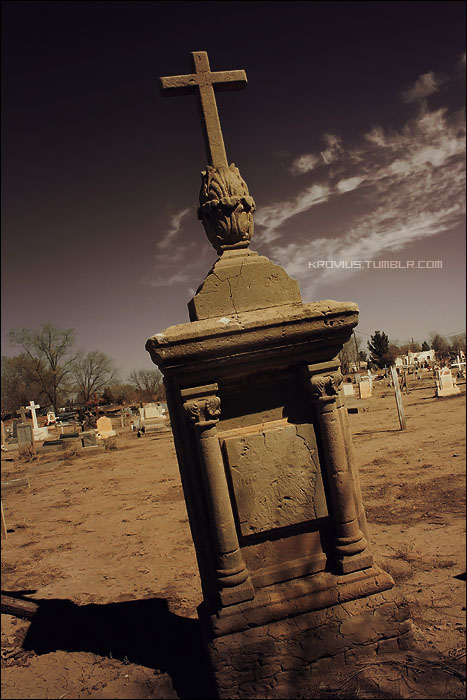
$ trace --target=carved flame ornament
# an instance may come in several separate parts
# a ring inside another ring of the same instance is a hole
[[[233,163],[228,167],[214,167],[208,165],[206,170],[202,172],[202,182],[199,200],[198,217],[203,223],[209,241],[220,255],[224,250],[248,247],[253,233],[253,213],[256,207],[253,199],[249,194],[248,188],[241,176],[237,167]]]

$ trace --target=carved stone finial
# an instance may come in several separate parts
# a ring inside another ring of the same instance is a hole
[[[214,167],[208,165],[206,170],[202,172],[202,182],[199,200],[198,217],[203,223],[208,239],[219,254],[228,249],[248,248],[253,231],[253,213],[256,207],[253,199],[249,194],[248,188],[235,165],[231,163],[230,167]]]

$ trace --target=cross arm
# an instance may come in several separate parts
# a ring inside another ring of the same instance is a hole
[[[234,70],[232,71],[219,71],[205,74],[201,73],[163,77],[159,79],[160,92],[165,96],[187,94],[191,94],[195,88],[211,84],[216,91],[238,90],[247,86],[247,79],[245,70]]]
[[[211,73],[213,86],[216,91],[240,90],[246,87],[248,83],[245,70],[237,70],[233,71],[222,71]]]
[[[161,77],[159,80],[159,85],[162,96],[180,95],[187,94],[191,94],[197,86],[196,75],[178,75],[180,76]]]

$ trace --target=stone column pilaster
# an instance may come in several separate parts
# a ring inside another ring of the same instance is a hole
[[[374,558],[367,549],[367,542],[359,526],[355,493],[348,457],[348,451],[342,423],[338,412],[340,405],[339,389],[342,382],[342,376],[337,366],[326,368],[310,365],[303,369],[306,385],[316,409],[318,428],[324,453],[325,466],[327,474],[336,535],[334,546],[337,567],[340,573],[347,573],[371,566]]]
[[[186,416],[195,431],[197,445],[209,514],[216,560],[216,578],[220,600],[223,606],[245,601],[254,598],[254,589],[240,550],[222,454],[217,433],[217,425],[220,413],[220,398],[216,396],[217,384],[181,390]]]
[[[349,469],[354,487],[356,505],[359,524],[364,536],[368,541],[368,530],[367,521],[362,498],[359,473],[356,462],[355,453],[352,440],[348,418],[347,409],[345,402],[345,398],[341,389],[338,401],[338,412],[341,422],[342,430],[346,446]]]

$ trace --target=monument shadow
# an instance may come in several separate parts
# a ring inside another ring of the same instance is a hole
[[[114,603],[78,605],[69,599],[39,599],[24,595],[23,591],[2,591],[2,595],[7,595],[18,600],[31,601],[38,606],[23,643],[22,647],[39,655],[61,650],[67,652],[86,652],[144,666],[169,675],[178,698],[216,698],[209,664],[202,641],[199,621],[170,613],[166,599],[154,598]]]

